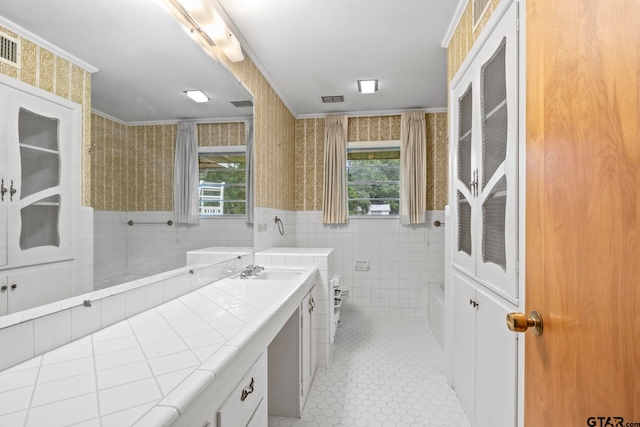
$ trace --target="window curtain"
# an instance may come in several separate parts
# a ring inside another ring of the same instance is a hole
[[[253,120],[248,120],[245,125],[246,145],[246,203],[245,224],[253,224],[254,220],[254,179],[253,144],[254,140],[253,131]]]
[[[426,127],[424,110],[401,113],[401,121],[400,198],[400,224],[417,224],[426,222]]]
[[[199,221],[198,204],[199,180],[198,153],[197,140],[197,126],[195,122],[179,122],[178,125],[175,154],[174,175],[174,210],[175,222],[178,224],[197,224]]]
[[[330,115],[325,118],[324,175],[323,196],[323,203],[322,207],[323,215],[323,223],[328,224],[347,223],[347,173],[346,169],[347,151],[347,129],[348,121],[346,115]]]

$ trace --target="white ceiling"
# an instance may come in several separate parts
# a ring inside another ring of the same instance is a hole
[[[337,112],[364,113],[385,112],[418,108],[446,108],[446,50],[439,46],[460,0],[211,0],[231,20],[229,24],[243,44],[245,50],[258,66],[295,116],[316,115]],[[139,122],[186,119],[218,119],[251,116],[252,108],[235,108],[228,101],[248,99],[250,95],[223,67],[208,56],[160,5],[160,0],[0,0],[0,15],[97,68],[92,78],[92,108],[126,122]],[[356,79],[379,78],[379,92],[368,95],[358,94]],[[195,104],[181,92],[193,88],[203,89],[213,100],[205,104]],[[323,104],[320,97],[325,95],[344,95],[345,103]]]
[[[263,67],[278,92],[295,115],[311,115],[334,112],[366,112],[446,107],[446,51],[441,44],[460,0],[218,0],[213,0],[222,6],[246,42],[245,46],[251,57]],[[366,95],[357,92],[357,79],[379,78],[379,93]],[[323,104],[320,97],[325,95],[344,95],[345,102],[340,104]]]
[[[252,107],[236,108],[228,102],[251,99],[250,95],[223,66],[207,55],[156,0],[0,0],[0,15],[98,69],[92,77],[92,108],[125,122],[139,122],[190,119],[220,119],[252,116]],[[182,91],[190,89],[201,89],[212,99],[209,103],[195,104]]]

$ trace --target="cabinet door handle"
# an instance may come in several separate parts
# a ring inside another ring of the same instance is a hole
[[[18,191],[14,188],[13,181],[13,180],[11,180],[10,191],[10,202],[11,200],[12,202],[14,194]]]
[[[12,290],[14,290],[18,287],[17,286],[16,284],[12,284],[11,287]]]
[[[8,288],[8,286],[7,285],[3,285],[0,289],[0,291],[5,292]]]
[[[251,381],[249,386],[244,388],[242,391],[241,397],[241,401],[245,401],[245,400],[248,396],[250,394],[254,391],[254,378],[252,377]]]
[[[3,201],[4,201],[4,197],[5,193],[9,190],[4,186],[4,179],[2,179],[0,185],[0,200]]]

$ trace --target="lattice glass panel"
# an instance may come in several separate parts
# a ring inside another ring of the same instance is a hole
[[[497,169],[506,159],[508,121],[506,95],[506,73],[505,62],[506,38],[503,38],[502,42],[492,57],[482,66],[481,77],[482,139],[482,149],[483,171],[482,188],[483,190]]]
[[[505,244],[506,224],[507,186],[506,175],[502,177],[493,188],[482,206],[483,229],[482,246],[482,254],[484,263],[492,263],[502,267],[506,272],[506,248]]]
[[[458,198],[458,238],[458,251],[464,252],[471,256],[472,245],[471,240],[471,207],[469,203],[462,193],[459,191],[457,192]]]
[[[59,220],[61,199],[59,195],[54,195],[35,202],[21,209],[21,218],[20,249],[25,250],[45,246],[60,246]]]
[[[470,85],[459,101],[459,135],[457,155],[458,163],[458,178],[469,190],[471,179],[471,150],[472,128],[472,86]]]
[[[59,124],[59,119],[47,117],[35,113],[21,107],[18,120],[21,172],[20,199],[60,184]]]

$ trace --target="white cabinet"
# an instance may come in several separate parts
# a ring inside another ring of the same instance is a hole
[[[1,76],[0,85],[0,274],[8,276],[8,294],[18,293],[20,289],[33,288],[33,292],[21,292],[20,297],[10,298],[6,309],[9,313],[70,296],[66,289],[50,289],[59,283],[59,270],[68,270],[72,276],[74,268],[69,263],[74,259],[75,241],[78,237],[80,216],[80,170],[78,156],[80,141],[81,107],[76,104],[14,80]],[[43,265],[43,270],[38,274],[21,267]],[[11,276],[21,276],[21,284],[12,289]],[[47,277],[49,267],[55,270],[54,277]],[[72,278],[68,277],[62,286],[70,286]],[[57,262],[62,262],[59,269],[52,266]],[[52,279],[45,283],[45,278]]]
[[[300,417],[306,401],[317,366],[315,335],[315,312],[314,286],[311,291],[307,294],[296,311],[290,318],[270,344],[268,350],[268,385],[269,389],[268,412],[272,416],[295,417]]]
[[[72,262],[57,262],[49,265],[8,270],[0,272],[0,316],[13,313],[51,302],[71,297]]]
[[[451,250],[451,369],[452,383],[461,403],[474,427],[512,427],[516,425],[518,345],[518,337],[506,328],[506,314],[517,309],[519,301],[518,286],[518,166],[519,162],[518,125],[518,1],[505,6],[503,15],[494,14],[451,84],[451,191],[450,196]]]
[[[265,402],[267,398],[266,392],[267,388],[267,354],[263,353],[240,381],[219,410],[217,416],[217,427],[226,427],[266,426],[268,421]]]
[[[478,278],[485,285],[504,297],[514,299],[518,298],[517,274],[517,227],[518,109],[518,65],[517,2],[514,2],[474,57],[452,82],[452,123],[451,127],[452,155],[452,166],[451,173],[452,191],[450,198],[452,229],[452,261],[455,266]]]
[[[314,310],[315,306],[315,301],[313,297],[313,289],[303,300],[300,307],[301,317],[300,337],[301,347],[301,360],[300,364],[301,374],[301,389],[300,412],[303,410],[317,366],[316,347],[316,330]]]
[[[452,325],[454,332],[452,336],[453,372],[453,386],[468,417],[475,427],[515,426],[516,421],[517,387],[517,335],[509,331],[505,325],[506,314],[511,311],[504,303],[460,272],[454,271],[452,277],[452,308],[454,312]]]

